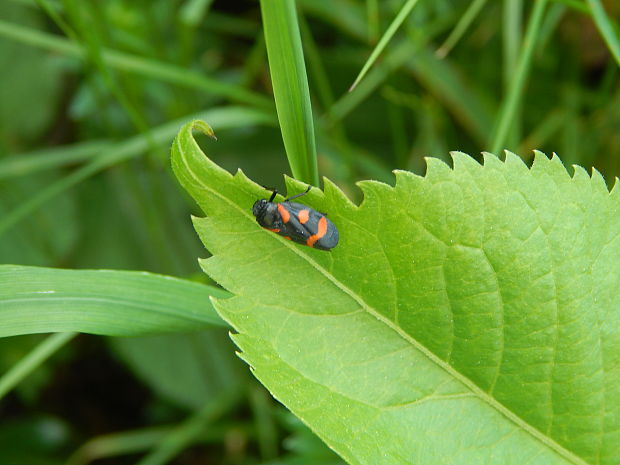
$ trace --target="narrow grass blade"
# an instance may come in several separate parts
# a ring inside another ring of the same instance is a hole
[[[75,333],[66,332],[50,335],[32,350],[21,360],[10,368],[0,379],[0,399],[1,399],[48,358],[76,335]]]
[[[483,145],[492,129],[492,120],[493,110],[492,103],[484,99],[484,94],[477,89],[473,82],[469,82],[446,60],[440,59],[431,51],[430,47],[425,47],[416,57],[415,62],[407,62],[405,66],[412,71],[416,77],[449,111],[468,131],[471,136]]]
[[[210,297],[228,297],[227,292],[215,287],[170,277],[143,272],[100,270],[67,270],[11,265],[0,265],[0,337],[34,333],[74,331],[112,336],[134,336],[159,333],[189,331],[225,325],[212,308]]]
[[[177,66],[130,54],[103,48],[102,55],[103,61],[109,66],[116,69],[192,88],[199,89],[212,94],[228,98],[235,102],[248,104],[265,109],[273,110],[273,103],[264,96],[235,85],[229,84],[216,79],[212,79],[201,74],[184,69]],[[79,58],[84,53],[83,48],[63,38],[0,20],[0,36],[38,47],[68,56]]]
[[[361,70],[359,74],[350,88],[349,93],[353,90],[363,78],[392,38],[414,7],[417,4],[418,0],[408,0],[403,6],[382,37]]]
[[[297,17],[295,2],[288,0],[261,0],[261,9],[274,96],[285,148],[293,176],[307,183],[318,185],[318,173],[313,120],[309,90]]]
[[[149,147],[147,140],[141,136],[136,136],[112,147],[107,151],[63,178],[37,192],[31,197],[25,200],[16,208],[0,218],[0,236],[28,215],[57,195],[78,184],[96,173],[122,162],[140,155]],[[179,127],[189,119],[197,117],[207,119],[218,129],[243,126],[255,124],[271,124],[273,121],[270,113],[239,107],[214,108],[198,115],[192,115],[160,126],[151,131],[152,140],[160,144],[172,140]]]
[[[360,83],[355,92],[347,93],[341,96],[332,106],[329,111],[324,117],[327,122],[332,124],[343,119],[350,113],[377,89],[382,84],[383,84],[392,71],[398,68],[413,57],[419,51],[419,47],[408,40],[399,43],[390,49],[385,58],[380,64],[369,71],[367,78]]]
[[[189,0],[180,7],[179,15],[179,19],[186,24],[193,26],[197,26],[204,18],[213,3],[213,0]]]
[[[488,0],[473,0],[465,12],[461,17],[457,24],[446,40],[444,42],[436,51],[437,56],[444,59],[447,55],[459,41],[478,15]]]
[[[600,0],[586,0],[591,10],[594,21],[609,49],[618,64],[620,65],[620,40],[615,29],[612,21],[607,14]]]
[[[150,428],[113,433],[95,437],[89,440],[76,450],[66,461],[63,465],[87,465],[96,460],[141,452],[151,449],[161,442],[175,427],[166,425]]]
[[[506,97],[500,110],[499,118],[499,122],[490,144],[492,153],[499,153],[506,141],[510,126],[514,119],[520,102],[531,65],[534,49],[536,45],[548,0],[537,0],[531,13],[523,46],[521,52],[517,68]]]
[[[240,392],[238,391],[227,391],[211,399],[199,410],[192,415],[175,430],[166,437],[146,456],[141,460],[137,462],[137,465],[164,465],[168,463],[181,452],[199,436],[200,436],[207,427],[220,416],[229,410],[240,398]]]
[[[112,143],[109,141],[88,141],[72,145],[60,146],[28,153],[14,155],[6,158],[0,159],[0,179],[5,179],[28,175],[45,170],[57,168],[72,164],[90,160],[111,147]]]
[[[521,49],[522,37],[523,0],[503,0],[502,10],[502,46],[503,68],[502,70],[504,86],[504,93],[508,93],[513,78],[516,73],[518,65],[519,53]],[[506,144],[510,149],[514,149],[521,137],[521,112],[519,106],[515,109],[515,113],[511,127],[506,137]]]
[[[263,461],[273,460],[277,458],[280,441],[276,421],[276,408],[269,395],[266,390],[258,387],[254,387],[249,390],[248,397],[254,420],[256,431],[256,437],[261,455]]]
[[[306,14],[317,18],[328,23],[336,30],[353,37],[362,42],[367,40],[368,31],[368,27],[365,9],[361,2],[338,1],[318,2],[315,0],[298,0],[298,3]]]
[[[85,65],[92,65],[108,89],[123,109],[134,127],[147,138],[152,150],[155,151],[156,145],[150,134],[149,126],[143,114],[130,99],[103,58],[103,47],[102,38],[97,32],[97,28],[92,17],[93,11],[80,5],[76,0],[64,0],[64,7],[73,25],[69,24],[49,6],[48,0],[37,0],[57,26],[73,41],[84,50],[83,58]]]
[[[393,69],[405,65],[427,89],[433,93],[463,125],[475,139],[483,145],[492,129],[491,112],[480,98],[478,94],[467,87],[461,76],[444,60],[438,59],[433,51],[423,44],[417,45],[406,39],[394,47],[380,65],[372,69],[354,92],[345,94],[331,107],[329,112],[324,116],[326,126],[344,118],[356,108],[373,92],[382,84]]]
[[[368,39],[370,43],[374,43],[377,39],[379,35],[380,26],[379,9],[378,0],[366,0],[366,10],[368,26]]]

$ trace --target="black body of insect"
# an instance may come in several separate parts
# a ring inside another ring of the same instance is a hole
[[[254,203],[252,211],[260,226],[295,242],[322,250],[330,250],[338,244],[339,238],[339,233],[335,225],[322,213],[300,203],[290,202],[290,200],[300,197],[308,193],[311,188],[310,185],[306,191],[288,198],[281,202],[272,202],[278,192],[274,191],[269,200],[263,199],[258,200]]]

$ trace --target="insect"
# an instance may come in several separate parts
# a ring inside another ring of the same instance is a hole
[[[302,204],[289,201],[309,193],[311,186],[304,192],[290,197],[281,202],[272,202],[278,192],[274,191],[269,200],[263,199],[257,200],[252,207],[252,211],[259,225],[292,241],[315,248],[323,250],[330,250],[338,244],[339,238],[339,233],[335,225],[324,214]]]

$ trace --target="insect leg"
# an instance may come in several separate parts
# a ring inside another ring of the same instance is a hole
[[[285,202],[287,202],[291,200],[302,196],[308,193],[312,187],[313,186],[308,186],[307,190],[304,192],[297,194],[286,199],[285,198]]]

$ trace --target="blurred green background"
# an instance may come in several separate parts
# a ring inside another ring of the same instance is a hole
[[[258,2],[214,0],[62,0],[1,0],[0,5],[0,263],[72,268],[105,268],[147,270],[206,282],[195,260],[206,255],[191,226],[188,215],[200,213],[171,176],[168,159],[171,140],[181,124],[201,114],[213,125],[218,142],[202,140],[209,156],[229,170],[242,169],[258,183],[283,189],[282,174],[289,172],[275,112]],[[449,151],[460,150],[480,159],[480,151],[491,150],[497,141],[530,162],[533,148],[559,155],[566,165],[577,164],[601,170],[611,188],[620,171],[620,84],[618,64],[592,18],[587,1],[549,1],[539,23],[531,24],[532,2],[520,0],[487,1],[420,0],[356,91],[347,92],[378,40],[405,2],[401,0],[301,0],[297,3],[315,120],[320,174],[332,179],[357,201],[356,181],[370,178],[392,183],[391,169],[405,169],[424,174],[424,157],[431,156],[450,162]],[[0,463],[41,464],[336,464],[340,460],[270,397],[238,359],[224,330],[186,335],[125,339],[80,335],[0,402]],[[0,373],[16,363],[42,339],[41,335],[0,339]],[[525,87],[519,92],[519,59],[527,32],[534,37],[524,71]],[[602,2],[617,41],[620,2]],[[506,136],[498,139],[497,126],[503,117],[508,124]],[[515,106],[506,109],[510,89],[514,89]]]

